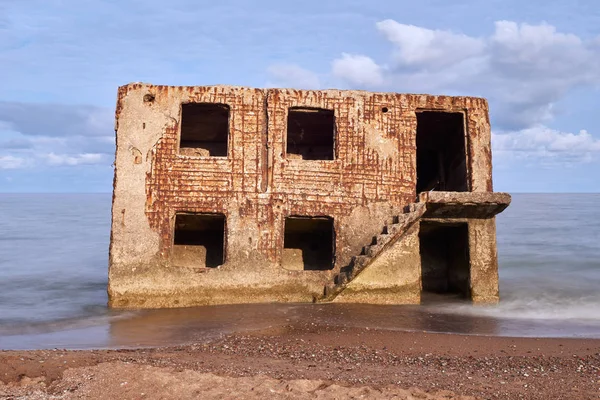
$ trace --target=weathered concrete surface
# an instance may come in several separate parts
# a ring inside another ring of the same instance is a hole
[[[421,297],[421,283],[419,243],[419,224],[414,224],[401,239],[397,241],[378,257],[362,272],[347,285],[345,289],[332,301],[344,303],[396,304],[419,304]]]
[[[419,194],[419,202],[427,203],[427,211],[425,217],[434,218],[490,218],[501,212],[508,207],[511,201],[511,197],[508,193],[480,192],[425,192]]]
[[[492,175],[492,160],[491,137],[491,132],[487,102],[485,102],[485,105],[481,107],[471,108],[467,110],[467,150],[468,158],[467,169],[471,179],[470,192],[493,192]]]
[[[465,139],[467,143],[468,185],[473,192],[491,192],[491,159],[487,101],[478,98],[341,91],[308,91],[285,89],[258,89],[224,86],[172,87],[135,83],[119,88],[116,117],[117,148],[116,152],[108,293],[110,306],[124,308],[151,307],[173,307],[209,304],[278,301],[309,301],[322,293],[324,287],[381,229],[391,218],[416,199],[416,111],[423,110],[462,112],[466,115]],[[282,268],[285,217],[293,215],[330,217],[334,219],[335,237],[335,261],[332,271],[295,271]],[[226,216],[225,262],[218,268],[193,267],[189,255],[174,254],[174,221],[177,212],[194,213],[222,213]],[[190,102],[222,103],[230,107],[227,157],[208,157],[180,150],[181,104]],[[286,155],[287,112],[290,107],[333,109],[335,116],[334,160],[302,160]],[[487,240],[483,231],[475,246]],[[495,239],[495,231],[487,231]]]
[[[473,219],[469,221],[469,241],[471,265],[470,277],[471,291],[471,298],[474,303],[493,303],[498,302],[499,298],[498,277],[498,260],[496,242],[496,231],[495,218],[488,219]]]
[[[354,257],[349,265],[341,269],[339,274],[334,277],[334,282],[326,286],[322,297],[315,298],[315,302],[326,302],[335,299],[340,293],[344,293],[348,290],[353,291],[352,287],[349,288],[350,284],[355,282],[356,278],[366,270],[381,271],[381,262],[375,263],[380,257],[392,273],[403,263],[409,262],[408,268],[412,267],[418,270],[420,263],[404,259],[398,251],[391,250],[398,242],[403,240],[404,236],[412,232],[412,228],[419,225],[419,221],[426,211],[425,203],[418,204],[412,204],[406,208],[404,213],[394,218],[385,225],[383,232],[374,238],[372,244],[364,247],[360,255]],[[403,286],[407,284],[402,280],[393,279],[382,282],[391,290],[395,286]],[[390,303],[392,299],[381,297],[379,301],[383,303]],[[384,269],[381,276],[387,275],[386,269]],[[398,302],[398,297],[396,293],[393,298]],[[370,297],[375,297],[374,292],[370,292]],[[372,282],[377,286],[377,278]],[[395,261],[394,257],[401,257]],[[370,271],[367,275],[374,275]],[[377,290],[382,291],[381,287]]]

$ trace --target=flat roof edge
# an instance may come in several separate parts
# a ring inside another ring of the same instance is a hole
[[[245,86],[221,84],[203,85],[159,85],[146,82],[132,82],[119,86],[119,90],[129,89],[154,88],[159,90],[170,89],[189,90],[192,88],[214,88],[242,90],[262,91],[266,93],[270,91],[286,91],[336,93],[357,93],[389,96],[390,95],[413,96],[417,97],[421,96],[430,97],[446,97],[460,99],[470,99],[483,101],[487,103],[487,99],[479,96],[455,95],[423,93],[414,93],[387,91],[373,91],[357,89],[340,89],[336,88],[318,89],[311,89],[284,87],[265,87],[265,88]]]

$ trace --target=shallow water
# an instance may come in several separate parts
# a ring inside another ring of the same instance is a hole
[[[487,335],[555,337],[600,337],[600,218],[600,195],[517,194],[513,196],[513,204],[497,218],[501,300],[498,306],[475,306],[459,301],[429,301],[423,306],[401,306],[282,304],[219,306],[169,310],[131,311],[115,311],[106,309],[107,260],[110,229],[110,195],[0,194],[0,348],[22,349],[37,348],[91,348],[157,346],[207,340],[235,331],[245,331],[310,322],[320,325],[379,328],[393,330],[424,331]]]

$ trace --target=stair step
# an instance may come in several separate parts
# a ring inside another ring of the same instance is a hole
[[[411,218],[411,215],[409,214],[404,214],[400,216],[396,224],[400,224],[404,223]]]
[[[385,225],[390,225],[398,222],[398,220],[399,216],[395,215],[397,216],[393,216],[385,220]]]
[[[324,297],[328,297],[332,295],[335,291],[336,290],[336,286],[337,285],[330,283],[326,285],[324,289]]]
[[[357,267],[361,267],[365,265],[368,260],[370,260],[370,257],[362,255],[358,255],[360,256],[353,256],[353,269],[356,269]]]
[[[381,244],[385,244],[390,240],[391,236],[392,235],[386,234],[381,234],[377,236],[376,244],[381,245]]]
[[[393,236],[399,233],[405,229],[407,225],[412,224],[416,218],[407,214],[400,216],[399,222],[394,224],[388,225],[384,227],[382,235],[388,235]]]
[[[373,257],[375,257],[384,247],[384,245],[383,244],[379,244],[377,245],[372,245],[367,247],[366,251],[366,255],[372,258]]]
[[[348,277],[350,280],[354,278],[370,261],[371,257],[365,255],[361,255],[359,256],[354,256],[352,259],[352,270],[348,272]]]
[[[404,210],[403,210],[405,214],[411,213],[416,211],[417,207],[416,203],[412,203],[404,207]]]
[[[345,285],[349,280],[348,273],[344,272],[340,272],[340,273],[336,275],[334,279],[334,283],[337,285]]]
[[[400,223],[398,224],[394,224],[387,227],[387,235],[392,236],[396,235],[402,228],[402,225],[404,225]]]

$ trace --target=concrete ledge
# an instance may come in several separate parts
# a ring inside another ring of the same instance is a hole
[[[508,207],[511,201],[511,197],[508,193],[488,192],[424,192],[419,194],[419,202],[427,204],[427,210],[424,217],[429,218],[490,218],[501,212]]]

